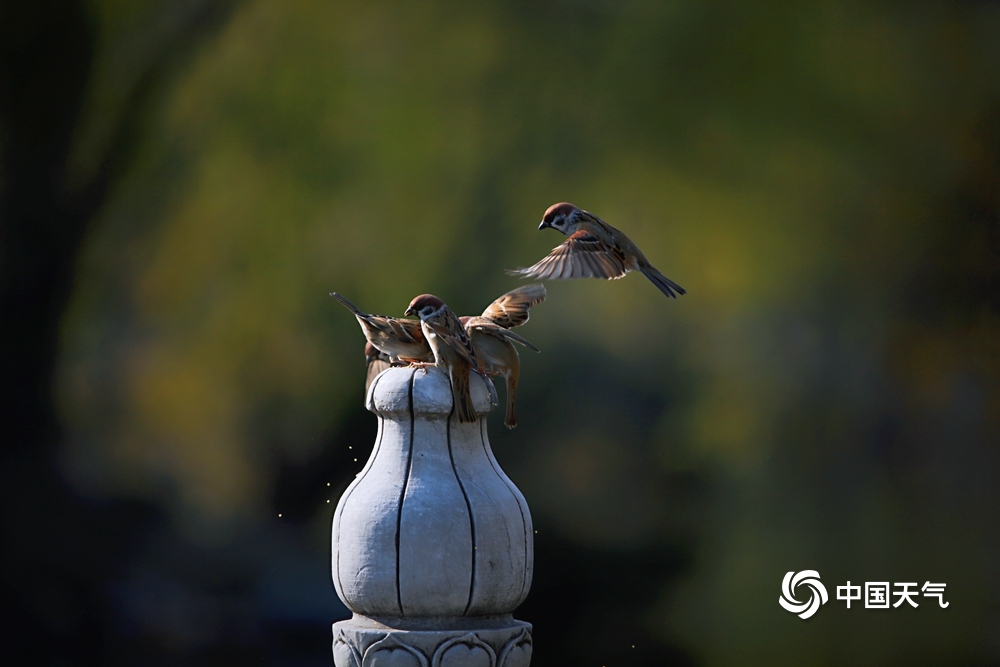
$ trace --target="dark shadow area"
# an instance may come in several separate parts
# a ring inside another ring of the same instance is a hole
[[[689,568],[690,556],[677,546],[652,546],[631,550],[593,549],[557,536],[550,527],[542,524],[535,542],[535,577],[530,594],[515,616],[535,622],[532,666],[555,667],[589,664],[607,665],[626,664],[656,667],[687,667],[699,664],[691,655],[657,637],[650,629],[651,624],[646,614],[661,592]]]

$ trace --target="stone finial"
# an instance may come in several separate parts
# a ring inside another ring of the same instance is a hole
[[[485,416],[497,402],[491,381],[473,373],[470,381],[479,421],[463,425],[453,413],[452,393],[447,375],[435,366],[387,369],[371,385],[366,404],[379,418],[378,435],[368,463],[340,499],[334,518],[332,540],[332,574],[337,593],[355,616],[334,626],[334,653],[336,666],[377,664],[368,658],[380,652],[401,664],[427,665],[472,664],[488,667],[527,667],[530,660],[531,625],[512,619],[511,612],[524,600],[530,587],[533,561],[532,525],[528,507],[521,493],[500,468],[489,446]]]

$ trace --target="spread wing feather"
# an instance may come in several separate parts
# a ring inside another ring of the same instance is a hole
[[[564,279],[586,277],[595,277],[609,279],[616,279],[624,276],[627,272],[623,256],[618,249],[605,244],[598,237],[582,230],[571,235],[566,241],[555,248],[544,258],[531,267],[514,270],[507,273],[529,277],[552,279]]]
[[[502,327],[509,328],[523,325],[528,321],[530,308],[542,302],[546,297],[546,288],[540,283],[534,283],[520,287],[505,294],[498,298],[485,309],[482,316]]]

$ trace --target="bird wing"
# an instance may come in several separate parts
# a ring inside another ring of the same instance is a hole
[[[400,341],[404,343],[413,344],[417,344],[423,341],[424,339],[419,320],[389,317],[374,316],[380,320],[379,324],[371,323],[376,327]]]
[[[546,299],[546,289],[542,283],[533,283],[510,291],[498,298],[483,311],[482,316],[502,327],[507,329],[525,324],[529,320],[529,309]]]
[[[507,273],[529,277],[553,279],[569,279],[589,277],[616,279],[625,275],[627,270],[621,251],[588,231],[580,230],[569,236],[567,240],[555,248],[544,258],[531,267],[518,269]]]
[[[340,294],[334,292],[329,295],[337,299],[346,307],[354,313],[357,318],[376,330],[393,337],[406,344],[418,344],[424,340],[419,320],[415,320],[370,314],[365,313]]]
[[[441,322],[429,320],[424,320],[423,325],[431,329],[434,334],[460,357],[473,366],[477,366],[474,350],[471,342],[462,323],[455,317],[453,322]]]
[[[538,348],[524,338],[508,329],[493,322],[484,317],[476,317],[474,318],[467,318],[464,323],[467,331],[471,333],[474,331],[493,336],[502,340],[506,339],[520,344],[536,352],[541,352]]]

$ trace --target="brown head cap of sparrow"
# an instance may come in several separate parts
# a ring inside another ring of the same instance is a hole
[[[435,365],[444,369],[448,373],[451,384],[454,404],[460,422],[468,423],[477,421],[478,417],[472,399],[470,387],[470,372],[477,367],[475,353],[468,335],[459,319],[441,299],[433,295],[423,294],[413,299],[404,314],[419,316],[424,336],[432,352]]]
[[[389,355],[378,349],[368,341],[365,345],[365,353],[367,369],[365,387],[365,396],[367,396],[371,385],[375,378],[383,371],[391,366],[391,361]]]

